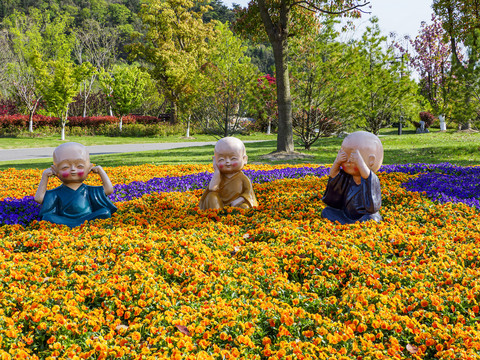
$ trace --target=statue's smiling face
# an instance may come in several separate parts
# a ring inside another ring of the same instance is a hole
[[[54,163],[58,178],[64,183],[81,183],[86,179],[91,168],[89,157],[85,150],[76,146],[61,148],[55,155]]]
[[[239,171],[243,168],[244,163],[243,158],[241,151],[235,151],[236,149],[229,150],[225,150],[221,149],[223,150],[215,153],[217,165],[220,171],[221,172],[226,174],[231,173],[235,173]]]
[[[217,144],[215,148],[215,160],[219,170],[223,174],[234,174],[242,170],[247,162],[247,157],[245,153],[245,149],[242,143],[237,139],[225,138],[220,140]]]

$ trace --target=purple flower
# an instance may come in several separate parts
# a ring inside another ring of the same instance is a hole
[[[426,196],[433,200],[441,202],[462,202],[470,206],[480,207],[479,201],[480,197],[480,167],[462,167],[447,163],[435,164],[418,164],[385,165],[379,170],[386,173],[399,172],[421,175],[406,182],[403,186],[410,191],[425,192]],[[159,192],[181,192],[206,188],[212,176],[210,172],[204,172],[177,177],[153,178],[145,182],[136,181],[128,184],[118,184],[114,186],[114,193],[108,197],[114,202],[128,201],[150,193]],[[28,196],[21,199],[8,198],[0,202],[0,224],[19,224],[26,225],[35,219],[39,220],[39,215],[40,206],[34,201],[32,196]],[[301,178],[307,176],[323,177],[328,175],[330,169],[322,166],[315,168],[304,167],[298,168],[290,168],[267,170],[244,170],[245,175],[251,179],[252,183],[263,183],[288,178]]]

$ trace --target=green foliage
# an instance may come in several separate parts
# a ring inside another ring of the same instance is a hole
[[[110,24],[114,26],[117,25],[123,25],[127,24],[130,20],[131,14],[132,16],[131,12],[125,5],[121,4],[113,3],[108,6],[109,16],[109,20]]]
[[[127,115],[134,109],[140,106],[143,101],[143,97],[146,87],[151,83],[149,74],[143,71],[136,65],[115,65],[110,72],[103,70],[100,74],[100,83],[109,99],[114,113],[120,117],[119,127],[122,131],[122,120],[123,116]]]
[[[235,20],[235,14],[233,10],[228,8],[225,4],[223,4],[221,0],[210,0],[203,4],[199,3],[195,4],[194,9],[201,11],[200,9],[202,5],[208,5],[209,9],[205,12],[204,12],[202,17],[203,21],[207,23],[214,20],[224,23],[233,23]]]
[[[433,0],[433,8],[437,16],[441,19],[443,27],[447,35],[445,40],[450,44],[451,56],[451,71],[449,81],[445,84],[449,89],[451,97],[446,109],[447,115],[462,128],[469,128],[480,120],[480,85],[478,80],[480,73],[479,65],[480,53],[480,14],[478,10],[478,1],[472,0]]]
[[[349,82],[351,99],[353,106],[349,111],[357,118],[358,124],[374,134],[378,134],[380,129],[388,126],[397,120],[399,116],[403,116],[407,110],[413,108],[417,103],[416,91],[417,87],[410,77],[405,65],[403,57],[399,59],[395,58],[392,47],[384,50],[385,37],[381,37],[377,19],[374,18],[364,34],[356,49],[357,53],[351,55],[356,57],[356,77]]]
[[[203,81],[197,96],[195,113],[197,121],[202,123],[206,131],[221,136],[229,136],[241,130],[241,118],[245,117],[246,113],[248,95],[256,85],[257,75],[255,66],[251,63],[249,58],[245,55],[247,47],[241,40],[232,33],[227,24],[216,22],[216,36],[209,42],[210,48],[206,64],[202,69]]]
[[[308,149],[322,136],[330,136],[332,132],[341,130],[341,122],[347,123],[349,117],[347,112],[343,110],[351,90],[348,84],[354,72],[351,52],[347,45],[336,41],[337,34],[333,27],[335,23],[327,19],[319,27],[314,29],[311,34],[306,35],[291,42],[290,47],[290,66],[292,81],[292,93],[294,101],[293,118],[294,131],[303,146]]]
[[[55,114],[61,119],[62,131],[62,140],[65,140],[65,126],[67,122],[68,112],[69,106],[77,95],[79,91],[79,86],[84,79],[90,76],[95,70],[91,64],[87,62],[80,65],[76,65],[67,59],[51,60],[47,62],[43,62],[39,57],[34,61],[34,66],[39,75],[37,82],[37,86],[45,101],[48,109]]]
[[[246,55],[250,57],[253,64],[256,65],[260,72],[266,74],[274,75],[274,67],[275,63],[272,46],[267,42],[256,44],[250,42]]]
[[[134,55],[143,59],[149,64],[149,72],[164,90],[166,98],[172,102],[175,108],[179,106],[186,112],[196,90],[195,85],[198,80],[199,69],[204,64],[208,51],[208,39],[214,36],[212,23],[206,24],[202,22],[202,15],[207,11],[207,7],[202,7],[197,11],[193,11],[194,3],[190,0],[182,0],[178,1],[170,0],[148,0],[143,6],[140,15],[146,27],[145,36],[138,42],[131,46]]]
[[[248,95],[248,115],[254,118],[255,121],[252,127],[257,131],[262,131],[270,134],[278,125],[277,121],[278,111],[276,96],[276,79],[268,74],[258,78],[257,85]]]
[[[65,110],[58,97],[64,97],[63,101],[70,103],[72,99],[70,91],[60,93],[61,81],[69,77],[67,68],[69,63],[73,44],[73,36],[68,30],[72,18],[67,15],[61,15],[51,18],[49,11],[44,13],[32,8],[29,16],[16,12],[4,22],[11,38],[11,50],[15,57],[9,65],[11,79],[10,90],[24,104],[30,115],[30,131],[33,131],[32,122],[33,115],[41,98],[45,100],[57,114],[65,112],[65,118],[68,111],[68,104]],[[52,72],[58,75],[52,76]],[[53,72],[53,68],[58,69]]]
[[[27,58],[33,56],[34,52],[40,53],[44,59],[56,59],[69,57],[72,49],[73,37],[69,29],[72,22],[72,18],[66,14],[60,14],[53,16],[48,12],[42,12],[37,9],[31,9],[29,15],[20,12],[16,12],[8,18],[4,20],[4,25],[8,30],[12,37],[14,51],[22,54]]]
[[[467,53],[468,59],[464,62],[463,66],[454,67],[452,76],[449,83],[452,94],[453,95],[450,104],[451,116],[457,124],[465,129],[474,125],[478,127],[480,123],[480,30],[477,29],[472,31],[466,39],[464,44],[467,46]]]

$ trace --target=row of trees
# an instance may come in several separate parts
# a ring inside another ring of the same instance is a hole
[[[469,119],[474,118],[477,110],[475,86],[476,56],[472,50],[475,37],[462,37],[462,49],[468,60],[464,61],[460,51],[456,52],[459,66],[452,65],[453,45],[445,43],[445,32],[438,21],[424,27],[420,35],[412,43],[416,53],[410,54],[398,44],[390,43],[381,35],[375,18],[360,40],[343,43],[339,41],[331,15],[347,14],[356,17],[366,3],[355,1],[309,1],[300,3],[288,0],[278,0],[266,3],[262,0],[255,0],[245,9],[238,11],[234,34],[228,23],[206,20],[211,8],[189,0],[147,0],[135,17],[142,24],[121,50],[129,56],[123,60],[118,49],[121,36],[116,30],[93,19],[86,19],[82,27],[75,27],[74,16],[58,12],[53,18],[50,12],[30,9],[28,14],[14,13],[2,22],[0,64],[3,68],[4,95],[18,98],[32,116],[40,102],[66,122],[70,104],[77,96],[83,100],[83,115],[87,115],[89,97],[100,89],[108,99],[111,109],[120,117],[142,106],[144,113],[167,103],[174,115],[188,125],[193,121],[208,131],[215,130],[221,136],[229,135],[238,130],[242,119],[248,116],[256,118],[260,122],[278,127],[277,151],[293,151],[293,133],[297,134],[307,149],[319,138],[342,128],[362,127],[375,133],[402,117],[409,118],[430,107],[438,114],[453,115],[455,107],[447,99],[466,99],[471,107]],[[252,49],[239,35],[260,43],[258,49],[268,49],[264,42],[270,43],[275,62],[275,77],[262,73],[248,55]],[[423,39],[433,28],[438,33],[432,46],[445,53],[439,66],[437,59]],[[413,67],[419,71],[423,98],[417,94],[418,87],[412,79],[408,70]],[[452,39],[457,49],[459,41],[457,36]],[[450,104],[449,113],[442,104]]]

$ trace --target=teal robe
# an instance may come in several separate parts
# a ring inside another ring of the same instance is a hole
[[[41,221],[43,220],[58,224],[63,224],[72,227],[78,226],[89,220],[110,218],[112,213],[114,213],[117,209],[106,195],[102,186],[91,186],[82,184],[76,191],[64,185],[62,185],[54,189],[46,191],[40,212]]]

